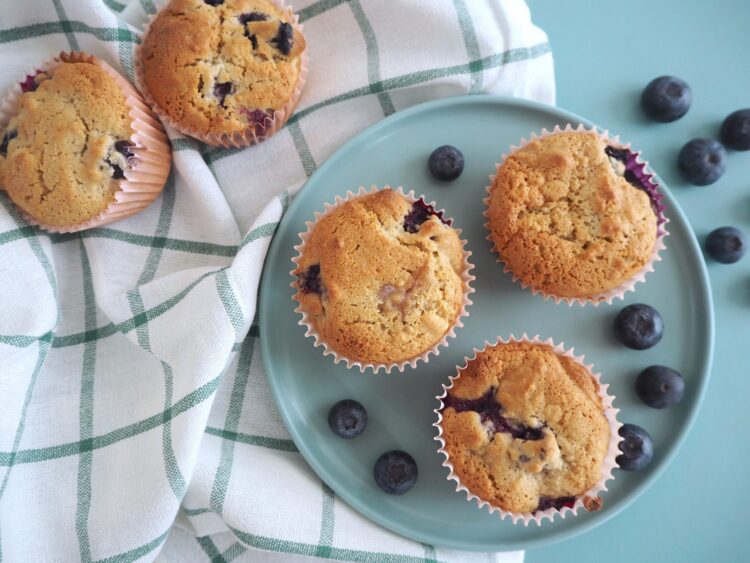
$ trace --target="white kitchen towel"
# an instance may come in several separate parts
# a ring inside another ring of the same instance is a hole
[[[260,356],[255,316],[258,281],[270,238],[291,197],[323,161],[347,139],[391,113],[426,100],[459,94],[491,92],[555,103],[552,58],[545,34],[532,24],[527,6],[520,0],[297,0],[294,4],[307,36],[311,61],[307,85],[296,114],[282,131],[262,145],[241,150],[218,150],[173,133],[174,167],[163,195],[143,213],[106,227],[70,235],[51,235],[26,225],[5,195],[0,193],[0,548],[2,561],[88,561],[183,560],[179,553],[202,553],[203,560],[320,558],[377,561],[518,561],[522,554],[475,554],[452,552],[404,539],[362,518],[339,499],[305,464],[282,424],[267,385]],[[26,70],[63,50],[84,50],[101,58],[133,80],[133,52],[143,25],[162,3],[145,0],[0,0],[0,93],[22,79]]]

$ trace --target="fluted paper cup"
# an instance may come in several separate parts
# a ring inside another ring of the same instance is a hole
[[[298,323],[306,328],[305,336],[313,338],[315,347],[321,347],[324,355],[332,355],[334,363],[345,362],[348,368],[357,367],[363,374],[366,369],[372,369],[375,374],[382,369],[389,373],[394,369],[402,373],[407,366],[415,367],[421,361],[426,363],[431,354],[439,355],[439,348],[449,345],[447,339],[455,337],[455,328],[464,326],[462,320],[468,316],[467,308],[472,302],[469,296],[474,290],[470,283],[476,278],[469,272],[474,267],[469,260],[471,252],[466,249],[467,240],[461,239],[463,254],[463,267],[460,275],[463,289],[460,310],[453,323],[440,340],[428,349],[405,360],[383,363],[372,363],[350,358],[333,348],[316,329],[310,317],[303,309],[301,300],[302,292],[298,284],[299,267],[305,246],[319,220],[324,217],[340,205],[376,193],[379,189],[373,185],[369,190],[362,186],[356,194],[350,191],[343,197],[337,195],[333,204],[325,204],[323,213],[315,212],[315,220],[306,222],[307,230],[299,235],[302,242],[294,247],[298,254],[292,260],[296,266],[290,273],[295,279],[290,285],[296,289],[293,299],[300,305],[294,310],[302,316]],[[444,210],[439,210],[434,202],[426,202],[424,197],[415,195],[413,191],[405,192],[400,186],[395,189],[385,185],[382,189],[391,189],[411,203],[420,201],[432,209],[441,220],[450,225],[452,220],[444,217]],[[462,230],[455,229],[459,236]]]
[[[144,65],[142,58],[144,40],[135,47],[135,70],[136,84],[148,103],[164,124],[179,132],[216,147],[231,148],[241,148],[260,143],[270,138],[284,126],[293,113],[300,99],[305,84],[309,66],[308,46],[300,53],[298,78],[289,100],[281,108],[274,110],[272,115],[265,114],[265,108],[254,108],[264,113],[263,122],[250,124],[242,132],[226,133],[204,133],[194,128],[182,124],[175,120],[165,111],[156,102],[146,86]],[[299,21],[299,16],[281,0],[270,0],[273,4],[286,13],[290,23],[296,30],[302,34],[303,26]],[[160,12],[156,12],[146,24],[142,35],[144,39],[148,34],[151,26],[158,16]]]
[[[519,339],[512,335],[506,339],[500,338],[493,344],[486,342],[482,349],[475,348],[471,357],[465,357],[463,365],[457,368],[457,375],[449,377],[449,383],[442,386],[443,392],[438,396],[439,406],[435,411],[438,420],[432,425],[439,431],[434,439],[440,444],[438,452],[444,456],[443,466],[449,470],[448,479],[456,482],[456,491],[466,493],[468,501],[475,501],[479,508],[487,508],[490,513],[499,515],[500,519],[510,518],[514,524],[521,523],[526,526],[532,521],[539,525],[546,519],[552,521],[556,517],[565,518],[567,514],[576,515],[581,508],[592,511],[600,509],[603,503],[598,494],[607,490],[607,481],[614,479],[613,469],[619,466],[615,460],[620,453],[619,444],[622,439],[618,433],[622,424],[615,418],[619,410],[613,407],[614,396],[608,393],[609,385],[601,383],[600,374],[592,372],[593,364],[584,364],[584,357],[575,355],[573,348],[566,349],[563,343],[555,344],[551,338],[544,340],[538,335],[530,338],[524,333]],[[604,414],[608,422],[610,433],[607,451],[602,463],[599,480],[589,489],[577,497],[572,507],[553,508],[532,512],[517,512],[507,511],[483,499],[469,489],[455,472],[443,435],[443,410],[445,406],[444,400],[470,362],[476,358],[478,354],[497,345],[510,343],[528,343],[551,348],[555,354],[572,359],[586,370],[598,386],[598,394],[601,400]]]
[[[582,305],[591,303],[596,306],[603,302],[610,304],[616,299],[622,299],[627,292],[634,291],[637,283],[644,282],[647,274],[654,271],[654,264],[662,259],[660,254],[666,247],[664,240],[668,234],[666,226],[669,221],[665,214],[664,196],[659,190],[659,186],[649,169],[647,161],[642,160],[640,152],[632,150],[631,145],[622,143],[618,136],[610,137],[608,131],[599,131],[594,128],[588,129],[581,124],[575,128],[568,123],[563,129],[556,125],[552,131],[544,129],[539,133],[532,133],[529,139],[521,139],[519,145],[510,147],[509,152],[502,155],[501,161],[497,163],[495,173],[489,177],[489,184],[485,189],[487,195],[483,201],[485,205],[483,214],[486,220],[485,227],[489,232],[487,238],[492,244],[492,251],[498,255],[497,261],[504,265],[504,272],[513,274],[513,281],[518,283],[525,289],[529,290],[535,295],[540,294],[545,300],[552,299],[558,304],[564,302],[571,306],[575,303]],[[628,279],[614,288],[598,294],[582,297],[559,296],[545,291],[526,282],[515,273],[497,248],[492,236],[489,213],[491,193],[500,169],[507,158],[533,141],[564,132],[593,132],[600,136],[606,144],[625,150],[628,155],[625,170],[629,171],[637,178],[643,189],[648,195],[657,218],[657,234],[652,254],[644,266]]]
[[[129,149],[133,156],[127,158],[129,167],[123,171],[126,178],[119,181],[113,200],[106,209],[95,216],[78,224],[62,226],[46,224],[32,217],[19,207],[24,218],[31,224],[51,232],[64,233],[76,232],[111,223],[139,212],[152,203],[162,191],[169,173],[171,162],[171,149],[162,125],[137,91],[112,67],[98,58],[83,52],[61,52],[57,57],[26,72],[24,84],[40,73],[54,71],[61,63],[90,63],[99,66],[112,77],[122,91],[129,109],[130,124],[132,132],[129,141],[134,145]],[[0,108],[0,128],[5,127],[17,112],[23,90],[19,81],[11,89]]]

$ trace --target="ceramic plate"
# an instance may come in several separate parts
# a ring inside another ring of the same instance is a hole
[[[302,455],[339,498],[382,526],[412,539],[434,545],[466,550],[495,551],[536,547],[580,534],[606,521],[647,490],[675,454],[698,410],[708,382],[713,345],[713,313],[708,279],[699,246],[679,206],[662,183],[669,218],[667,248],[653,273],[622,301],[600,307],[556,305],[519,287],[502,269],[491,252],[482,217],[484,189],[502,153],[531,132],[566,124],[592,123],[560,109],[515,99],[474,95],[431,102],[392,115],[352,139],[322,165],[291,204],[278,229],[268,255],[261,288],[260,321],[263,363],[283,420]],[[436,396],[463,359],[487,340],[525,333],[550,337],[583,355],[611,386],[620,420],[641,425],[653,435],[656,454],[649,468],[631,474],[618,470],[606,493],[604,510],[525,527],[482,511],[449,481],[434,439]],[[473,256],[476,292],[464,326],[436,358],[400,374],[361,374],[323,356],[299,324],[290,288],[293,248],[309,220],[338,194],[372,185],[402,186],[435,201],[463,232]],[[652,304],[661,312],[666,326],[663,341],[648,351],[630,351],[613,338],[613,318],[624,305],[637,302]],[[686,380],[686,394],[679,405],[665,410],[653,410],[640,403],[634,391],[634,379],[641,370],[652,364],[664,364],[680,371]],[[377,489],[372,476],[373,463],[382,452],[400,448],[412,454],[419,466],[419,480],[404,496],[390,496]],[[344,440],[333,434],[326,423],[329,407],[343,398],[354,398],[366,406],[370,418],[366,431],[355,440]],[[463,175],[454,183],[437,183],[427,172],[427,158],[433,149],[447,143],[461,148],[467,161]]]

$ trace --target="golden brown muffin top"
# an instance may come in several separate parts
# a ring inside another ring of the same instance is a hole
[[[146,88],[158,106],[176,122],[204,134],[240,133],[255,125],[257,134],[264,134],[268,117],[289,101],[297,84],[301,68],[301,54],[306,46],[304,36],[292,26],[291,15],[268,0],[172,0],[169,5],[158,13],[144,40],[141,53]]]
[[[434,347],[450,331],[461,312],[464,288],[463,280],[464,254],[458,233],[443,222],[430,208],[419,202],[414,204],[387,187],[372,194],[354,198],[334,208],[316,223],[304,247],[296,270],[299,301],[313,327],[327,344],[342,356],[365,363],[387,364],[411,359]]]
[[[463,369],[444,400],[442,429],[446,450],[455,473],[471,492],[493,505],[510,512],[527,513],[552,507],[570,506],[601,479],[602,464],[608,449],[610,431],[596,382],[587,370],[571,358],[557,354],[549,345],[525,343],[498,344],[483,351]]]
[[[625,180],[623,164],[605,153],[606,144],[599,135],[589,132],[563,132],[533,141],[510,155],[501,166],[490,192],[487,214],[492,239],[499,254],[516,276],[532,287],[560,297],[590,297],[602,294],[619,286],[639,272],[651,258],[657,238],[657,217],[648,194]]]
[[[131,166],[131,120],[125,96],[115,80],[98,65],[86,62],[65,62],[49,72],[39,73],[23,82],[17,113],[1,133],[0,154],[0,184],[17,206],[41,223],[56,226],[74,225],[95,217],[113,201],[120,181]]]

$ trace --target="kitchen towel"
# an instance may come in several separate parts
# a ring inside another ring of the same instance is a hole
[[[545,34],[533,25],[523,0],[298,0],[294,3],[309,44],[310,72],[299,107],[284,129],[266,143],[242,150],[215,149],[170,131],[175,164],[162,196],[144,212],[108,226],[76,234],[52,235],[28,226],[0,191],[0,553],[3,561],[184,561],[188,560],[307,561],[317,558],[351,561],[521,561],[523,554],[475,554],[450,551],[404,539],[359,516],[311,471],[287,434],[268,388],[260,356],[256,306],[259,277],[271,236],[295,192],[327,157],[354,134],[398,110],[439,97],[490,92],[554,103],[553,59]],[[133,53],[144,24],[163,3],[150,0],[0,0],[0,93],[24,78],[25,71],[63,50],[82,50],[102,58],[133,81]]]

